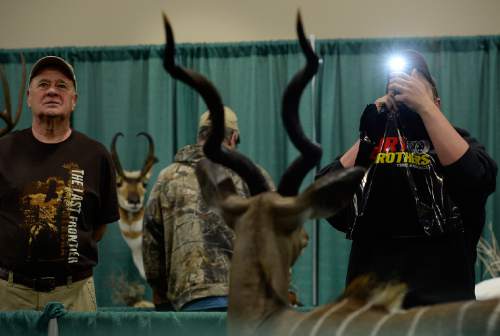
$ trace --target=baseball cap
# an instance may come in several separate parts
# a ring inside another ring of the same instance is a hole
[[[235,130],[239,132],[236,113],[233,110],[226,106],[224,106],[224,111],[225,127],[228,128]],[[209,111],[206,111],[200,116],[198,128],[200,128],[204,126],[206,126],[210,127],[212,124]]]
[[[34,77],[40,73],[43,69],[51,67],[56,68],[62,72],[65,76],[72,80],[76,92],[77,86],[76,77],[72,65],[62,58],[57,56],[51,56],[46,56],[41,58],[32,66],[29,79],[30,83]]]

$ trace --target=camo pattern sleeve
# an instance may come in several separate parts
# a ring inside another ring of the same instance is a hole
[[[162,211],[162,207],[165,206],[165,199],[162,195],[168,187],[168,183],[169,169],[167,168],[160,173],[158,179],[153,188],[150,194],[148,202],[145,210],[143,232],[143,256],[146,278],[148,282],[158,295],[166,300],[168,271],[168,267],[165,248],[166,248],[165,239],[169,236],[164,233],[164,225]]]

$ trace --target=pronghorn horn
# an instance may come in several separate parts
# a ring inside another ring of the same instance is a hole
[[[113,136],[111,147],[111,154],[115,167],[116,170],[119,176],[123,178],[125,177],[124,172],[122,168],[118,154],[116,150],[116,141],[119,136],[123,136],[123,133],[119,132]]]
[[[20,56],[22,67],[21,85],[18,96],[18,101],[17,108],[14,120],[12,120],[12,115],[9,85],[2,66],[0,64],[0,79],[2,83],[2,88],[4,97],[5,105],[5,110],[0,113],[0,118],[4,120],[6,124],[5,128],[0,129],[0,137],[6,134],[12,130],[18,122],[20,118],[22,110],[24,93],[26,86],[26,66],[24,57],[21,52]]]
[[[155,150],[154,146],[154,142],[150,134],[149,134],[145,132],[140,132],[135,136],[139,136],[141,135],[145,137],[148,141],[149,145],[149,149],[147,158],[145,160],[143,167],[141,171],[140,178],[143,178],[150,170],[154,164],[158,162],[158,160],[155,156],[154,154]]]
[[[256,165],[251,162],[247,157],[235,151],[229,151],[221,145],[224,138],[224,109],[221,97],[213,84],[200,74],[188,69],[185,69],[175,64],[175,42],[171,26],[165,14],[163,15],[166,37],[166,44],[163,64],[166,71],[173,77],[183,82],[195,90],[201,95],[207,106],[210,112],[210,117],[212,121],[212,131],[203,148],[206,156],[211,160],[227,167],[234,171],[245,181],[249,188],[251,195],[255,195],[270,189],[264,177]]]
[[[314,52],[304,33],[301,17],[299,12],[297,16],[297,32],[301,48],[306,57],[307,61],[306,65],[297,73],[288,85],[283,96],[282,119],[286,130],[290,139],[301,154],[289,167],[282,176],[278,189],[279,193],[284,196],[290,196],[297,195],[300,186],[305,176],[320,161],[322,154],[321,147],[311,141],[306,137],[300,124],[299,111],[299,105],[300,99],[305,87],[317,72],[319,63],[319,58]]]

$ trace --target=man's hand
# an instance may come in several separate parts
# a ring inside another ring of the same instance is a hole
[[[392,95],[397,104],[403,104],[420,115],[432,143],[439,159],[442,165],[446,166],[452,164],[462,157],[469,147],[468,143],[462,138],[446,118],[444,114],[440,111],[440,102],[438,97],[434,97],[432,86],[415,68],[410,75],[403,73],[396,73],[391,77],[388,87],[389,94]]]
[[[396,112],[397,110],[397,105],[393,95],[391,94],[387,94],[375,100],[375,105],[379,113],[380,112],[381,112],[383,107],[384,108],[390,112]]]
[[[101,224],[93,231],[92,236],[94,240],[98,242],[99,241],[102,239],[105,233],[107,228],[106,224]]]
[[[435,110],[436,106],[436,100],[433,96],[432,88],[426,80],[415,68],[410,75],[403,72],[393,73],[391,76],[388,87],[389,94],[397,104],[403,104],[420,115],[427,112]],[[389,106],[394,106],[392,102],[389,100],[385,103]]]

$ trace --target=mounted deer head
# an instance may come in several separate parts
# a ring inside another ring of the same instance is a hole
[[[137,136],[143,135],[148,140],[149,146],[149,151],[141,170],[133,171],[127,171],[122,168],[116,148],[116,142],[118,137],[124,135],[120,133],[115,134],[112,140],[111,149],[111,154],[117,174],[117,189],[120,217],[119,223],[122,236],[132,251],[133,261],[142,277],[145,278],[145,274],[142,257],[142,234],[144,210],[144,202],[147,184],[151,176],[153,166],[158,160],[154,155],[154,143],[150,135],[144,132],[139,132]]]
[[[202,160],[196,170],[203,196],[208,204],[218,209],[228,225],[235,229],[236,237],[231,265],[228,316],[227,323],[229,335],[358,335],[401,334],[407,330],[409,335],[428,335],[430,331],[448,335],[457,335],[457,330],[479,334],[500,332],[500,301],[486,301],[482,305],[476,303],[441,305],[416,309],[404,312],[398,309],[406,286],[399,284],[379,284],[368,277],[356,280],[337,302],[317,308],[307,313],[299,313],[289,307],[287,297],[289,281],[289,270],[307,241],[302,225],[306,219],[329,217],[348,204],[364,174],[364,169],[356,167],[327,174],[313,183],[303,193],[298,193],[300,185],[307,172],[315,166],[321,157],[321,149],[306,138],[299,123],[298,110],[300,95],[307,84],[317,70],[318,60],[305,37],[299,15],[297,22],[297,30],[301,47],[307,58],[307,64],[292,80],[284,93],[282,115],[288,135],[302,154],[287,170],[282,178],[277,192],[271,192],[256,166],[247,158],[222,146],[224,120],[223,105],[219,95],[211,83],[199,74],[176,65],[174,61],[175,44],[169,22],[164,15],[167,42],[164,59],[164,68],[175,78],[184,82],[199,92],[210,110],[213,127],[212,134],[204,146],[205,155],[212,161]],[[227,166],[240,175],[250,188],[252,196],[247,199],[237,196],[232,180],[226,175],[220,165]],[[465,324],[472,318],[467,319],[466,310],[480,319],[480,323]],[[424,319],[430,327],[423,329],[418,323]],[[445,323],[436,322],[436,317],[447,319]],[[449,322],[453,322],[458,328],[452,329]]]
[[[25,60],[23,54],[20,55],[22,66],[21,84],[18,96],[18,102],[16,112],[13,120],[12,115],[10,94],[10,90],[6,76],[1,65],[0,66],[0,79],[2,83],[3,96],[4,96],[5,109],[0,112],[0,119],[3,119],[6,125],[5,127],[0,129],[0,137],[6,134],[11,131],[15,127],[18,122],[20,118],[23,106],[23,101],[24,93],[26,85],[26,67]]]

